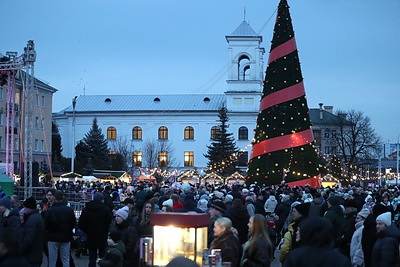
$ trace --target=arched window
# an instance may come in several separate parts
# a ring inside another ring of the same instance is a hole
[[[246,55],[241,55],[238,60],[238,80],[243,80],[241,81],[249,80],[250,78],[250,60],[248,56]]]
[[[117,133],[116,128],[111,126],[112,127],[108,127],[107,132],[107,139],[116,139],[117,135]]]
[[[210,139],[214,140],[215,139],[220,135],[220,128],[217,126],[213,126],[211,129],[211,134]]]
[[[184,132],[184,139],[186,140],[190,140],[188,139],[193,140],[194,138],[194,128],[190,126],[186,126],[188,127],[185,127]]]
[[[161,126],[158,130],[158,139],[168,139],[168,128],[164,126]]]
[[[248,140],[248,131],[247,127],[242,126],[242,127],[239,128],[238,135],[238,139],[241,140]]]
[[[133,128],[132,131],[132,139],[135,140],[142,140],[142,128],[138,126],[137,126]]]

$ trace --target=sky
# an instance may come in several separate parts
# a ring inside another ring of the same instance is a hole
[[[0,52],[13,51],[21,54],[28,40],[34,40],[37,54],[34,76],[59,90],[53,97],[53,113],[70,106],[74,95],[187,94],[223,93],[227,90],[228,48],[225,36],[233,32],[242,21],[246,20],[256,32],[263,36],[262,46],[267,50],[263,61],[267,61],[279,0],[203,0],[199,1],[181,0],[112,0],[0,0],[2,31],[0,39]],[[297,43],[309,108],[317,108],[319,103],[334,106],[334,111],[355,109],[370,117],[372,126],[385,142],[396,143],[400,135],[400,0],[288,0]]]

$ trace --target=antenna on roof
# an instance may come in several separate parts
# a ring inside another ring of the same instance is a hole
[[[246,7],[244,7],[244,21],[246,21]]]

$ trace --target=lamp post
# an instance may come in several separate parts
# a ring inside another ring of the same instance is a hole
[[[72,122],[72,142],[71,165],[71,173],[74,173],[74,168],[75,150],[75,109],[77,96],[75,96],[72,100],[73,113]]]
[[[398,135],[397,144],[396,159],[396,186],[398,185],[399,171],[399,147],[400,149],[399,142],[400,134]]]

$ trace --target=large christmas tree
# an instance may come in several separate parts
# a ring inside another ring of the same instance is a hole
[[[289,8],[286,0],[281,0],[279,5],[270,52],[260,107],[247,174],[249,183],[256,182],[260,184],[273,185],[279,184],[283,181],[293,186],[309,184],[317,187],[319,173],[317,159],[317,154],[313,145],[314,140],[309,115],[298,54]]]

